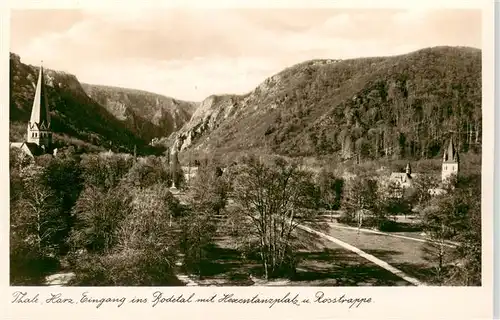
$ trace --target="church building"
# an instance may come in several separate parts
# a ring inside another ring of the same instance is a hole
[[[456,149],[452,139],[450,139],[449,143],[443,154],[441,178],[441,185],[439,188],[428,190],[432,195],[436,195],[445,193],[446,186],[452,181],[452,178],[458,176],[459,170],[459,158],[457,149]],[[427,175],[424,173],[412,173],[410,164],[408,162],[405,172],[392,172],[389,178],[389,182],[393,183],[398,186],[404,189],[412,187],[415,178],[416,178],[420,175]]]
[[[43,66],[40,66],[39,75],[34,96],[30,119],[27,125],[27,136],[26,141],[20,142],[11,142],[10,147],[15,148],[19,148],[31,157],[51,152],[52,142],[52,134],[50,124],[50,114],[44,76]]]
[[[412,186],[413,180],[415,178],[419,175],[418,174],[412,173],[410,163],[408,163],[405,169],[405,172],[392,172],[390,177],[390,181],[403,188],[407,188]]]
[[[445,151],[443,155],[442,170],[442,183],[445,184],[449,183],[450,179],[457,176],[459,171],[459,159],[458,152],[455,148],[453,141],[451,138],[448,147]]]

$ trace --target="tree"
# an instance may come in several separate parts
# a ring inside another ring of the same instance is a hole
[[[112,154],[102,153],[97,155],[91,154],[82,156],[81,162],[81,166],[83,170],[82,175],[85,182],[85,186],[91,185],[98,188],[109,189],[118,185],[122,179],[131,169],[133,162],[132,157],[120,154]]]
[[[318,177],[318,184],[320,189],[323,206],[330,210],[338,210],[340,207],[340,202],[341,202],[344,183],[343,179],[335,177],[335,176],[331,171],[322,170]]]
[[[9,165],[10,169],[10,199],[11,205],[23,196],[23,192],[22,181],[21,175],[24,168],[33,162],[31,158],[26,155],[20,150],[16,148],[11,148],[10,151]]]
[[[153,185],[158,182],[163,182],[168,185],[172,184],[171,183],[171,176],[165,163],[162,163],[161,160],[153,156],[145,158],[139,158],[132,166],[126,174],[124,178],[125,180],[131,188],[147,188]]]
[[[166,185],[162,184],[155,184],[145,189],[139,190],[134,190],[134,197],[132,203],[132,210],[119,223],[120,241],[121,246],[133,248],[141,248],[151,246],[158,248],[163,245],[167,246],[171,246],[172,230],[172,218],[178,215],[180,208],[179,201],[171,194]]]
[[[193,200],[194,207],[194,211],[207,211],[212,214],[219,215],[227,204],[231,187],[230,178],[228,174],[224,175],[221,168],[214,163],[207,163],[199,166],[196,177],[193,179],[192,184],[189,190],[189,193]]]
[[[184,269],[195,273],[199,276],[203,276],[204,265],[207,261],[209,251],[213,244],[217,229],[217,225],[216,220],[211,211],[195,211],[194,208],[185,212],[180,221],[181,228],[180,247],[184,257],[183,265]]]
[[[25,167],[34,162],[32,158],[25,153],[25,152],[18,148],[11,147],[9,151],[9,159],[10,169],[11,171],[15,170],[20,171]]]
[[[481,281],[481,205],[480,179],[468,181],[459,181],[456,188],[448,188],[447,193],[437,197],[431,202],[431,206],[425,211],[423,224],[426,232],[430,238],[425,253],[436,265],[436,280],[439,284],[458,283],[465,285],[480,285]],[[458,242],[458,246],[450,250],[446,244],[447,240]]]
[[[97,247],[101,250],[96,253],[84,254],[77,257],[73,264],[77,275],[77,284],[82,285],[156,286],[165,285],[180,285],[173,274],[173,267],[176,259],[177,239],[177,233],[175,226],[171,226],[168,222],[172,217],[178,214],[179,204],[169,191],[165,184],[155,184],[150,187],[130,190],[130,196],[123,190],[111,190],[110,194],[101,195],[102,199],[106,199],[109,204],[101,213],[102,221],[97,220],[98,215],[91,215],[83,234],[95,244],[106,243],[106,250],[102,250],[103,246]],[[107,210],[118,205],[122,207],[114,210]],[[91,224],[95,222],[100,224]]]
[[[407,195],[409,200],[412,204],[418,208],[422,209],[430,202],[431,198],[431,190],[432,190],[438,187],[436,179],[430,176],[424,175],[419,175],[413,179],[413,183],[411,192]]]
[[[60,213],[64,220],[67,227],[59,232],[58,236],[63,247],[66,249],[66,241],[74,221],[71,211],[77,200],[83,187],[82,169],[76,159],[72,157],[59,157],[50,162],[44,170],[42,177],[43,182],[46,187],[52,190],[60,202]]]
[[[424,258],[433,264],[434,276],[434,280],[437,284],[442,285],[446,283],[447,277],[448,265],[452,260],[453,256],[448,248],[446,240],[450,238],[451,232],[450,228],[447,226],[448,218],[441,210],[438,200],[437,203],[425,209],[423,213],[424,215],[423,224],[425,232],[429,238],[426,242],[423,248],[423,252]]]
[[[208,251],[213,243],[213,238],[217,230],[217,223],[221,215],[225,216],[224,211],[228,201],[231,185],[229,175],[223,173],[222,169],[213,161],[207,162],[200,165],[196,176],[193,180],[189,190],[189,194],[192,199],[192,207],[181,220],[182,232],[181,247],[185,256],[184,262],[184,266],[191,271],[194,271],[200,275],[202,271],[202,266],[206,259]]]
[[[303,208],[310,202],[310,195],[304,188],[312,178],[310,174],[299,170],[297,166],[278,157],[270,165],[266,165],[253,155],[243,159],[243,163],[238,169],[234,181],[234,198],[242,217],[240,222],[249,227],[243,236],[252,238],[253,237],[263,265],[265,279],[275,277],[295,270],[294,253],[294,244],[292,240],[292,233],[299,223],[299,219],[305,217],[309,212]]]
[[[19,228],[24,230],[26,236],[26,240],[31,242],[40,253],[47,254],[53,254],[60,244],[56,236],[59,232],[68,228],[67,223],[60,211],[60,201],[52,190],[42,182],[43,168],[35,166],[30,166],[24,169],[22,174],[23,184],[23,197],[17,207],[20,211],[13,215],[14,232]]]
[[[80,195],[73,209],[73,213],[75,217],[75,225],[70,236],[70,241],[74,248],[84,248],[92,252],[106,252],[112,249],[116,244],[118,240],[118,228],[121,222],[131,211],[131,196],[124,188],[117,187],[106,190],[90,185],[85,188]]]
[[[346,212],[348,220],[354,220],[354,216],[359,212],[375,211],[377,203],[377,182],[371,178],[358,176],[357,177],[347,180],[344,195],[342,199],[342,207]]]
[[[175,152],[171,154],[170,159],[171,163],[170,164],[170,174],[172,178],[173,184],[176,188],[180,188],[182,183],[184,182],[184,174],[181,166],[178,159],[178,155],[176,151],[173,151]]]
[[[464,285],[481,285],[481,247],[482,241],[481,234],[481,207],[480,194],[472,192],[467,195],[470,200],[470,206],[465,218],[463,230],[457,235],[456,239],[459,243],[456,252],[456,256],[461,262],[458,266],[458,270],[459,281]]]
[[[155,184],[150,187],[140,190],[134,190],[135,195],[132,204],[132,211],[119,223],[118,238],[118,249],[138,258],[140,262],[136,268],[138,281],[142,285],[164,285],[171,281],[176,256],[177,242],[177,233],[171,222],[172,218],[178,215],[180,208],[179,201],[171,194],[166,185],[162,184]]]
[[[59,233],[67,229],[66,221],[60,212],[60,203],[52,190],[43,184],[42,176],[43,168],[34,165],[30,165],[22,170],[16,178],[16,195],[11,198],[10,211],[10,268],[11,284],[24,285],[41,284],[46,273],[54,270],[57,266],[56,256],[59,251],[61,244]]]
[[[394,217],[398,215],[406,215],[411,212],[411,208],[409,200],[406,196],[409,188],[405,188],[398,183],[393,181],[389,181],[383,188],[379,188],[378,191],[377,215],[379,218],[379,225],[386,220],[387,216]]]

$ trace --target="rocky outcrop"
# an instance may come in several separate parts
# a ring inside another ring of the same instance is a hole
[[[156,138],[168,136],[172,133],[180,129],[184,124],[188,122],[199,103],[179,100],[164,96],[140,90],[107,86],[87,84],[83,84],[83,88],[90,97],[103,106],[118,119],[123,122],[126,127],[148,141]]]

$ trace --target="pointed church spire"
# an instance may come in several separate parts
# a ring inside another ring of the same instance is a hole
[[[52,141],[52,134],[50,128],[50,118],[47,95],[45,87],[45,83],[43,65],[40,66],[40,67],[32,108],[30,120],[27,129],[27,142],[35,144],[39,146],[43,153],[49,151]]]
[[[450,139],[448,146],[448,147],[445,151],[443,157],[443,162],[458,162],[458,153],[454,146],[453,139]]]
[[[34,98],[30,120],[30,126],[33,130],[35,125],[37,129],[48,129],[50,125],[50,117],[47,99],[45,86],[43,67],[41,64]]]
[[[442,183],[450,185],[448,184],[454,180],[449,178],[453,176],[458,176],[459,172],[459,160],[458,151],[455,147],[452,139],[450,139],[448,146],[444,153],[443,157],[442,170]]]

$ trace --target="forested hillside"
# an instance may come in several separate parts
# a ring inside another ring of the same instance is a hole
[[[102,106],[87,95],[82,88],[77,78],[73,75],[62,72],[45,69],[45,78],[49,104],[51,111],[51,126],[55,136],[54,142],[57,147],[68,145],[72,145],[83,151],[87,151],[103,149],[111,149],[132,152],[135,146],[140,151],[148,152],[152,151],[148,144],[148,140],[126,128],[121,122]],[[30,116],[37,79],[40,67],[23,64],[18,55],[10,53],[10,141],[24,141],[26,133],[26,126]]]
[[[118,119],[123,122],[125,126],[145,140],[151,140],[158,137],[167,136],[181,128],[191,117],[198,103],[178,100],[168,97],[144,91],[132,89],[89,84],[82,83],[83,90],[94,100],[104,107]]]
[[[291,156],[340,155],[343,159],[359,155],[360,159],[376,159],[381,157],[422,159],[439,155],[445,142],[453,135],[461,152],[481,152],[481,50],[465,47],[433,47],[398,56],[341,60],[317,60],[301,63],[286,69],[265,81],[252,92],[241,96],[211,96],[201,104],[189,123],[176,134],[181,150],[189,149],[199,151],[216,150],[222,153],[245,150],[257,150]]]

